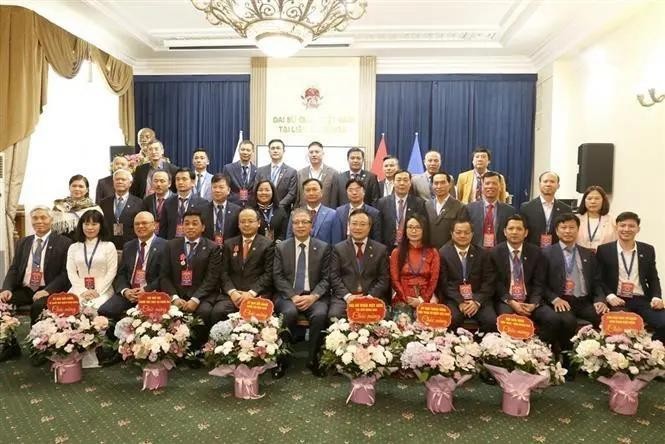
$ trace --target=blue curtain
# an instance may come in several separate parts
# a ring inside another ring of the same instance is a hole
[[[514,195],[513,206],[527,200],[530,193],[533,161],[536,81],[536,74],[498,75],[377,75],[376,125],[376,140],[380,139],[381,133],[385,133],[389,153],[398,156],[401,165],[407,166],[414,138],[414,133],[418,132],[422,155],[431,148],[442,153],[444,169],[455,176],[464,171],[471,169],[471,153],[477,145],[485,145],[493,152],[490,168],[499,171],[506,177],[509,192]]]
[[[136,128],[150,127],[155,130],[158,138],[164,143],[166,154],[175,165],[191,167],[192,153],[196,148],[205,148],[210,156],[210,173],[221,172],[223,165],[232,161],[238,138],[239,131],[242,130],[244,138],[250,138],[249,127],[249,75],[204,75],[200,76],[134,76]]]

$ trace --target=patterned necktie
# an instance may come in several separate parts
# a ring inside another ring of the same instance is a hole
[[[248,181],[248,167],[246,166],[242,166],[242,185],[245,189],[247,187]]]
[[[41,258],[43,250],[43,239],[37,237],[36,241],[37,243],[33,253],[32,264],[32,268],[36,270],[40,270],[41,268]]]
[[[161,215],[163,205],[164,201],[164,198],[157,198],[156,215],[155,215],[159,220],[159,218]]]
[[[482,194],[482,187],[481,178],[478,174],[478,176],[476,176],[476,184],[475,197],[475,201],[477,201],[481,200]]]
[[[483,227],[483,232],[487,234],[494,234],[494,205],[490,203],[487,207],[484,220]]]
[[[306,263],[306,257],[305,246],[304,242],[299,244],[300,251],[297,262],[296,269],[296,274],[295,278],[294,289],[297,294],[301,294],[304,290],[305,275]]]
[[[222,233],[223,233],[224,225],[224,220],[225,216],[224,207],[223,205],[219,205],[217,206],[216,217],[216,224],[217,232]]]
[[[512,258],[513,266],[513,277],[515,282],[522,282],[523,280],[523,275],[522,264],[520,259],[519,252],[518,250],[513,250],[513,260]]]
[[[244,239],[243,242],[243,260],[244,262],[247,261],[248,255],[250,250],[251,242],[252,244],[252,239]]]
[[[311,224],[312,225],[311,232],[309,233],[313,233],[317,215],[317,211],[315,210],[310,210]]]
[[[279,173],[279,168],[277,165],[273,165],[272,168],[271,177],[271,181],[275,186]]]
[[[116,199],[116,204],[114,210],[114,214],[116,221],[119,220],[121,214],[124,208],[123,201],[124,200],[121,196]]]
[[[180,219],[182,222],[182,220],[186,211],[186,202],[189,200],[186,198],[179,198],[180,203],[178,212],[179,214]]]
[[[200,197],[201,193],[201,189],[203,181],[202,178],[202,174],[198,173],[200,174],[197,174],[196,191],[196,192]]]
[[[137,278],[136,272],[144,269],[144,262],[145,250],[146,242],[140,242],[140,248],[137,259],[132,279],[132,287],[137,288],[141,287],[142,282]]]
[[[362,269],[364,255],[362,247],[363,247],[363,242],[354,242],[356,246],[356,258],[358,265],[359,269]]]

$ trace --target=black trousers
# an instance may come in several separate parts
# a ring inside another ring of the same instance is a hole
[[[303,312],[309,321],[309,333],[308,362],[314,361],[320,349],[323,333],[327,326],[328,322],[328,302],[324,300],[319,299]],[[275,304],[276,312],[283,315],[284,326],[290,330],[292,337],[296,325],[299,311],[295,304],[291,300],[279,297]]]
[[[485,305],[481,305],[475,315],[470,318],[474,320],[479,324],[479,330],[483,332],[497,332],[497,325],[496,327],[497,316],[494,307],[491,305],[487,304]],[[449,330],[452,331],[462,326],[466,317],[459,308],[457,302],[451,301],[447,306],[450,308],[452,316],[452,321]]]

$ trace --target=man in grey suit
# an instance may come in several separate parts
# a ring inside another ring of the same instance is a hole
[[[267,165],[262,166],[257,169],[258,180],[264,179],[269,180],[274,185],[279,203],[279,206],[283,208],[288,214],[291,210],[293,205],[296,200],[298,189],[298,174],[296,170],[283,162],[283,159],[285,147],[284,142],[280,139],[273,139],[268,143],[271,163]]]
[[[491,249],[500,243],[506,240],[504,231],[509,217],[517,212],[513,207],[498,200],[501,183],[501,175],[493,171],[487,171],[482,178],[482,200],[473,202],[467,205],[467,209],[469,217],[473,226],[473,243],[479,247]]]
[[[453,180],[451,175],[445,172],[438,172],[433,175],[433,188],[435,197],[426,202],[425,207],[430,229],[430,242],[435,248],[439,249],[451,239],[451,232],[455,220],[468,218],[468,213],[466,207],[460,202],[450,195]]]
[[[423,199],[428,200],[434,197],[433,187],[433,175],[441,169],[442,162],[441,155],[438,151],[430,150],[425,154],[424,165],[426,170],[423,174],[413,175],[412,184],[413,193]],[[451,183],[450,195],[455,198],[456,198],[454,183]]]
[[[324,376],[319,367],[317,357],[322,337],[322,331],[326,329],[329,297],[329,288],[328,269],[330,253],[330,245],[310,236],[312,222],[309,212],[299,207],[292,212],[291,221],[294,237],[277,244],[273,265],[273,280],[276,293],[275,304],[276,311],[283,316],[285,326],[292,332],[296,325],[298,314],[303,313],[309,322],[308,366],[315,376]],[[286,362],[282,360],[272,372],[273,378],[282,378],[286,369]]]
[[[303,184],[307,179],[314,178],[318,180],[322,183],[323,198],[322,203],[325,207],[334,208],[338,207],[337,197],[338,193],[337,189],[338,183],[338,171],[322,162],[324,154],[322,143],[314,141],[308,147],[308,155],[310,166],[304,168],[298,171],[298,194],[296,207],[302,206],[306,203],[303,191]]]
[[[211,182],[213,175],[208,172],[207,168],[209,165],[209,157],[207,151],[201,148],[199,148],[194,151],[192,161],[192,165],[196,176],[195,177],[194,192],[200,197],[210,202],[212,199],[212,195]]]
[[[390,283],[387,250],[384,245],[369,238],[372,220],[367,212],[361,208],[352,212],[349,223],[350,229],[350,238],[337,244],[333,248],[330,270],[330,276],[332,295],[328,316],[330,318],[339,318],[346,317],[347,303],[358,297],[372,297],[383,300],[388,306],[390,301],[389,287]]]

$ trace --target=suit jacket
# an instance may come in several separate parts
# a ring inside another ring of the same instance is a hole
[[[130,189],[130,193],[135,196],[142,198],[146,196],[146,187],[148,175],[151,168],[150,162],[139,166],[135,170],[132,184]],[[170,188],[172,192],[176,192],[175,181],[175,175],[178,167],[164,160],[162,169],[170,174],[171,178],[171,186]]]
[[[198,193],[199,197],[203,198],[209,202],[212,201],[212,195],[211,182],[213,175],[206,170],[202,177],[202,181],[200,189]],[[196,183],[198,179],[198,172],[194,171],[197,176],[194,183],[195,183],[193,190],[196,194]]]
[[[384,180],[378,181],[379,189],[379,198],[384,197],[393,193],[386,194],[385,191],[385,178]]]
[[[339,173],[333,168],[324,164],[322,166],[320,180],[323,186],[322,192],[323,194],[322,204],[327,207],[332,208],[339,206],[337,201],[338,195],[338,177]],[[309,178],[310,170],[310,166],[298,170],[298,195],[295,207],[300,207],[306,204],[303,193],[303,182]]]
[[[287,231],[287,227],[289,223],[289,214],[281,207],[273,208],[272,216],[269,220],[270,224],[270,228],[273,232],[274,241],[282,241],[286,239]],[[265,236],[268,226],[268,222],[262,210],[257,207],[254,208],[264,217],[260,218],[259,234]]]
[[[467,255],[467,268],[468,274],[467,283],[472,285],[473,299],[482,305],[491,304],[496,287],[496,272],[488,251],[471,243]],[[453,243],[449,242],[439,250],[441,261],[439,284],[439,293],[442,297],[444,303],[454,302],[459,305],[463,300],[458,287],[463,283],[463,270],[461,261]]]
[[[473,227],[473,243],[479,247],[483,247],[483,239],[484,205],[484,200],[469,203],[466,208]],[[506,240],[504,232],[507,222],[508,217],[516,213],[516,209],[511,206],[497,201],[494,205],[495,232],[495,246]]]
[[[230,183],[230,189],[231,191],[228,200],[236,204],[244,207],[247,203],[254,198],[254,189],[257,177],[257,168],[254,163],[250,163],[248,170],[248,178],[247,183],[243,185],[242,180],[242,169],[240,161],[237,161],[232,163],[228,164],[223,167],[222,174],[228,178]],[[245,203],[240,200],[240,190],[243,188],[247,189],[248,193],[248,199]]]
[[[432,194],[431,187],[429,179],[429,174],[426,172],[412,176],[411,192],[417,196],[425,200],[428,200],[432,198]],[[450,196],[457,199],[454,183],[451,183],[450,192]]]
[[[460,201],[466,204],[470,203],[472,199],[472,194],[474,182],[476,180],[474,172],[474,169],[460,173],[457,179],[457,195]],[[498,201],[505,203],[507,198],[506,182],[504,176],[500,174],[499,179],[500,181]]]
[[[329,244],[333,245],[343,239],[343,236],[340,223],[335,210],[327,207],[322,204],[320,206],[316,216],[312,230],[311,236]],[[290,216],[287,228],[287,238],[293,238],[291,219]]]
[[[243,236],[237,236],[224,241],[221,276],[221,285],[223,292],[227,294],[232,290],[248,291],[252,290],[258,295],[271,297],[272,293],[272,277],[274,250],[274,243],[265,237],[257,234],[250,246],[248,257],[243,259]]]
[[[368,213],[372,223],[372,227],[369,236],[370,238],[379,242],[382,242],[382,229],[379,211],[374,207],[364,204],[363,209]],[[350,208],[350,204],[348,203],[341,206],[336,209],[336,213],[341,227],[342,236],[346,238],[347,232]]]
[[[95,197],[95,202],[98,206],[101,202],[101,201],[108,197],[114,196],[115,192],[113,186],[113,178],[111,175],[100,179],[97,183]]]
[[[168,261],[164,264],[166,268],[160,278],[160,289],[172,297],[176,295],[180,298],[186,300],[195,298],[200,301],[215,293],[215,285],[218,281],[221,269],[221,254],[219,248],[209,239],[201,237],[191,261],[190,268],[192,272],[192,286],[182,286],[181,274],[188,266],[183,265],[185,254],[185,238],[175,238],[167,242],[167,253]]]
[[[545,215],[540,198],[540,195],[536,198],[522,204],[520,208],[519,213],[526,219],[528,228],[528,235],[526,241],[536,245],[540,245],[540,238],[541,234],[552,234],[552,244],[557,243],[559,239],[556,233],[554,222],[557,216],[564,213],[568,213],[572,211],[570,207],[559,200],[555,199],[551,215],[551,221],[549,230],[547,230]]]
[[[296,270],[296,238],[290,238],[278,244],[275,249],[275,254],[273,268],[273,275],[276,297],[287,299],[291,298],[297,294],[294,289]],[[310,237],[307,255],[308,259],[308,279],[310,287],[310,293],[319,295],[321,299],[327,298],[330,289],[329,272],[329,266],[332,246],[316,238]]]
[[[288,212],[290,212],[296,200],[298,192],[298,172],[293,168],[282,162],[275,185],[276,192],[280,207],[284,208]],[[257,168],[257,173],[260,179],[271,180],[272,164],[270,164]]]
[[[359,173],[358,179],[363,182],[365,191],[364,202],[369,205],[374,206],[381,196],[381,191],[379,187],[377,176],[373,173],[362,168]],[[351,171],[345,171],[340,173],[338,179],[338,196],[337,205],[340,206],[349,202],[346,190],[346,184],[351,178]]]
[[[662,297],[660,282],[656,266],[655,257],[655,251],[653,246],[642,242],[637,242],[637,263],[640,283],[644,291],[645,297],[649,298]],[[596,257],[600,266],[602,279],[601,284],[604,296],[612,294],[616,294],[619,282],[619,266],[624,266],[619,264],[617,249],[617,241],[605,244],[599,246],[596,252]],[[630,259],[626,258],[627,263],[629,264]]]
[[[179,206],[179,198],[177,193],[166,200],[163,205],[163,214],[160,219],[159,232],[159,237],[170,240],[176,237],[177,224],[181,223],[178,212]],[[187,210],[191,210],[196,209],[202,213],[203,223],[205,224],[206,220],[203,214],[206,208],[210,203],[204,199],[198,196],[192,191],[189,200]]]
[[[229,239],[240,234],[238,222],[238,218],[239,212],[243,209],[238,205],[232,203],[227,200],[224,205],[224,210],[225,214],[224,219],[223,234],[223,239]],[[202,212],[204,223],[205,225],[204,236],[209,239],[214,240],[215,236],[215,221],[214,217],[215,207],[214,202],[209,202],[203,207]]]
[[[464,219],[468,217],[468,212],[465,206],[461,202],[451,197],[448,198],[443,207],[439,215],[436,211],[436,204],[434,200],[430,199],[425,203],[425,208],[429,224],[430,234],[430,242],[435,248],[439,249],[451,239],[451,232],[455,220],[460,219]]]
[[[160,281],[162,274],[166,269],[165,265],[168,260],[168,246],[165,240],[155,236],[152,241],[144,267],[146,274],[145,278],[146,282],[145,291],[158,291],[160,287]],[[134,239],[127,242],[123,247],[122,254],[118,271],[113,283],[113,287],[116,293],[120,293],[125,289],[131,288],[131,282],[140,246],[138,239]]]
[[[333,296],[342,300],[346,294],[360,292],[381,299],[389,306],[390,302],[390,282],[389,267],[386,248],[383,244],[368,238],[365,248],[362,267],[359,267],[356,257],[356,249],[351,238],[336,244],[333,248],[330,272],[330,277]]]
[[[154,193],[148,196],[143,199],[143,210],[150,212],[153,216],[156,222],[159,223],[164,214],[164,205],[167,199],[174,195],[169,189],[166,195],[164,202],[162,205],[161,211],[158,215],[157,210],[157,198]],[[156,231],[159,232],[159,230]]]
[[[66,266],[68,249],[72,242],[68,237],[51,232],[46,247],[46,252],[44,253],[43,274],[45,285],[44,289],[50,294],[67,291],[70,287]],[[19,288],[23,287],[23,280],[33,247],[35,236],[31,235],[21,239],[18,243],[13,260],[7,271],[2,286],[2,290],[14,291]]]
[[[547,268],[547,278],[544,296],[550,303],[555,299],[564,295],[564,289],[566,280],[565,261],[563,251],[558,242],[542,250],[547,260],[546,264]],[[605,297],[601,283],[601,269],[592,250],[577,245],[577,251],[581,260],[583,276],[587,289],[587,294],[586,298],[592,303],[605,301]],[[616,257],[616,249],[614,252]],[[614,291],[616,291],[616,284]]]
[[[379,199],[376,207],[380,214],[382,233],[381,237],[383,244],[387,246],[390,252],[394,247],[396,236],[397,212],[396,208],[397,196],[393,194]],[[412,214],[417,213],[424,215],[426,214],[424,201],[418,197],[409,194],[406,198],[406,202],[405,223]]]
[[[544,295],[545,279],[547,268],[547,261],[539,247],[525,242],[523,244],[520,258],[522,263],[524,285],[526,292],[526,298],[524,302],[539,305],[542,301]],[[490,251],[490,255],[493,261],[496,272],[496,287],[495,300],[506,302],[514,298],[510,295],[511,279],[511,263],[513,256],[512,250],[507,242],[503,241]]]
[[[143,200],[131,194],[126,195],[126,200],[125,205],[119,217],[118,222],[122,224],[122,235],[114,235],[113,227],[116,222],[114,211],[115,194],[99,203],[104,215],[104,222],[108,231],[112,236],[112,240],[117,250],[122,249],[125,243],[132,239],[136,238],[133,226],[134,218],[139,212],[143,210]]]

